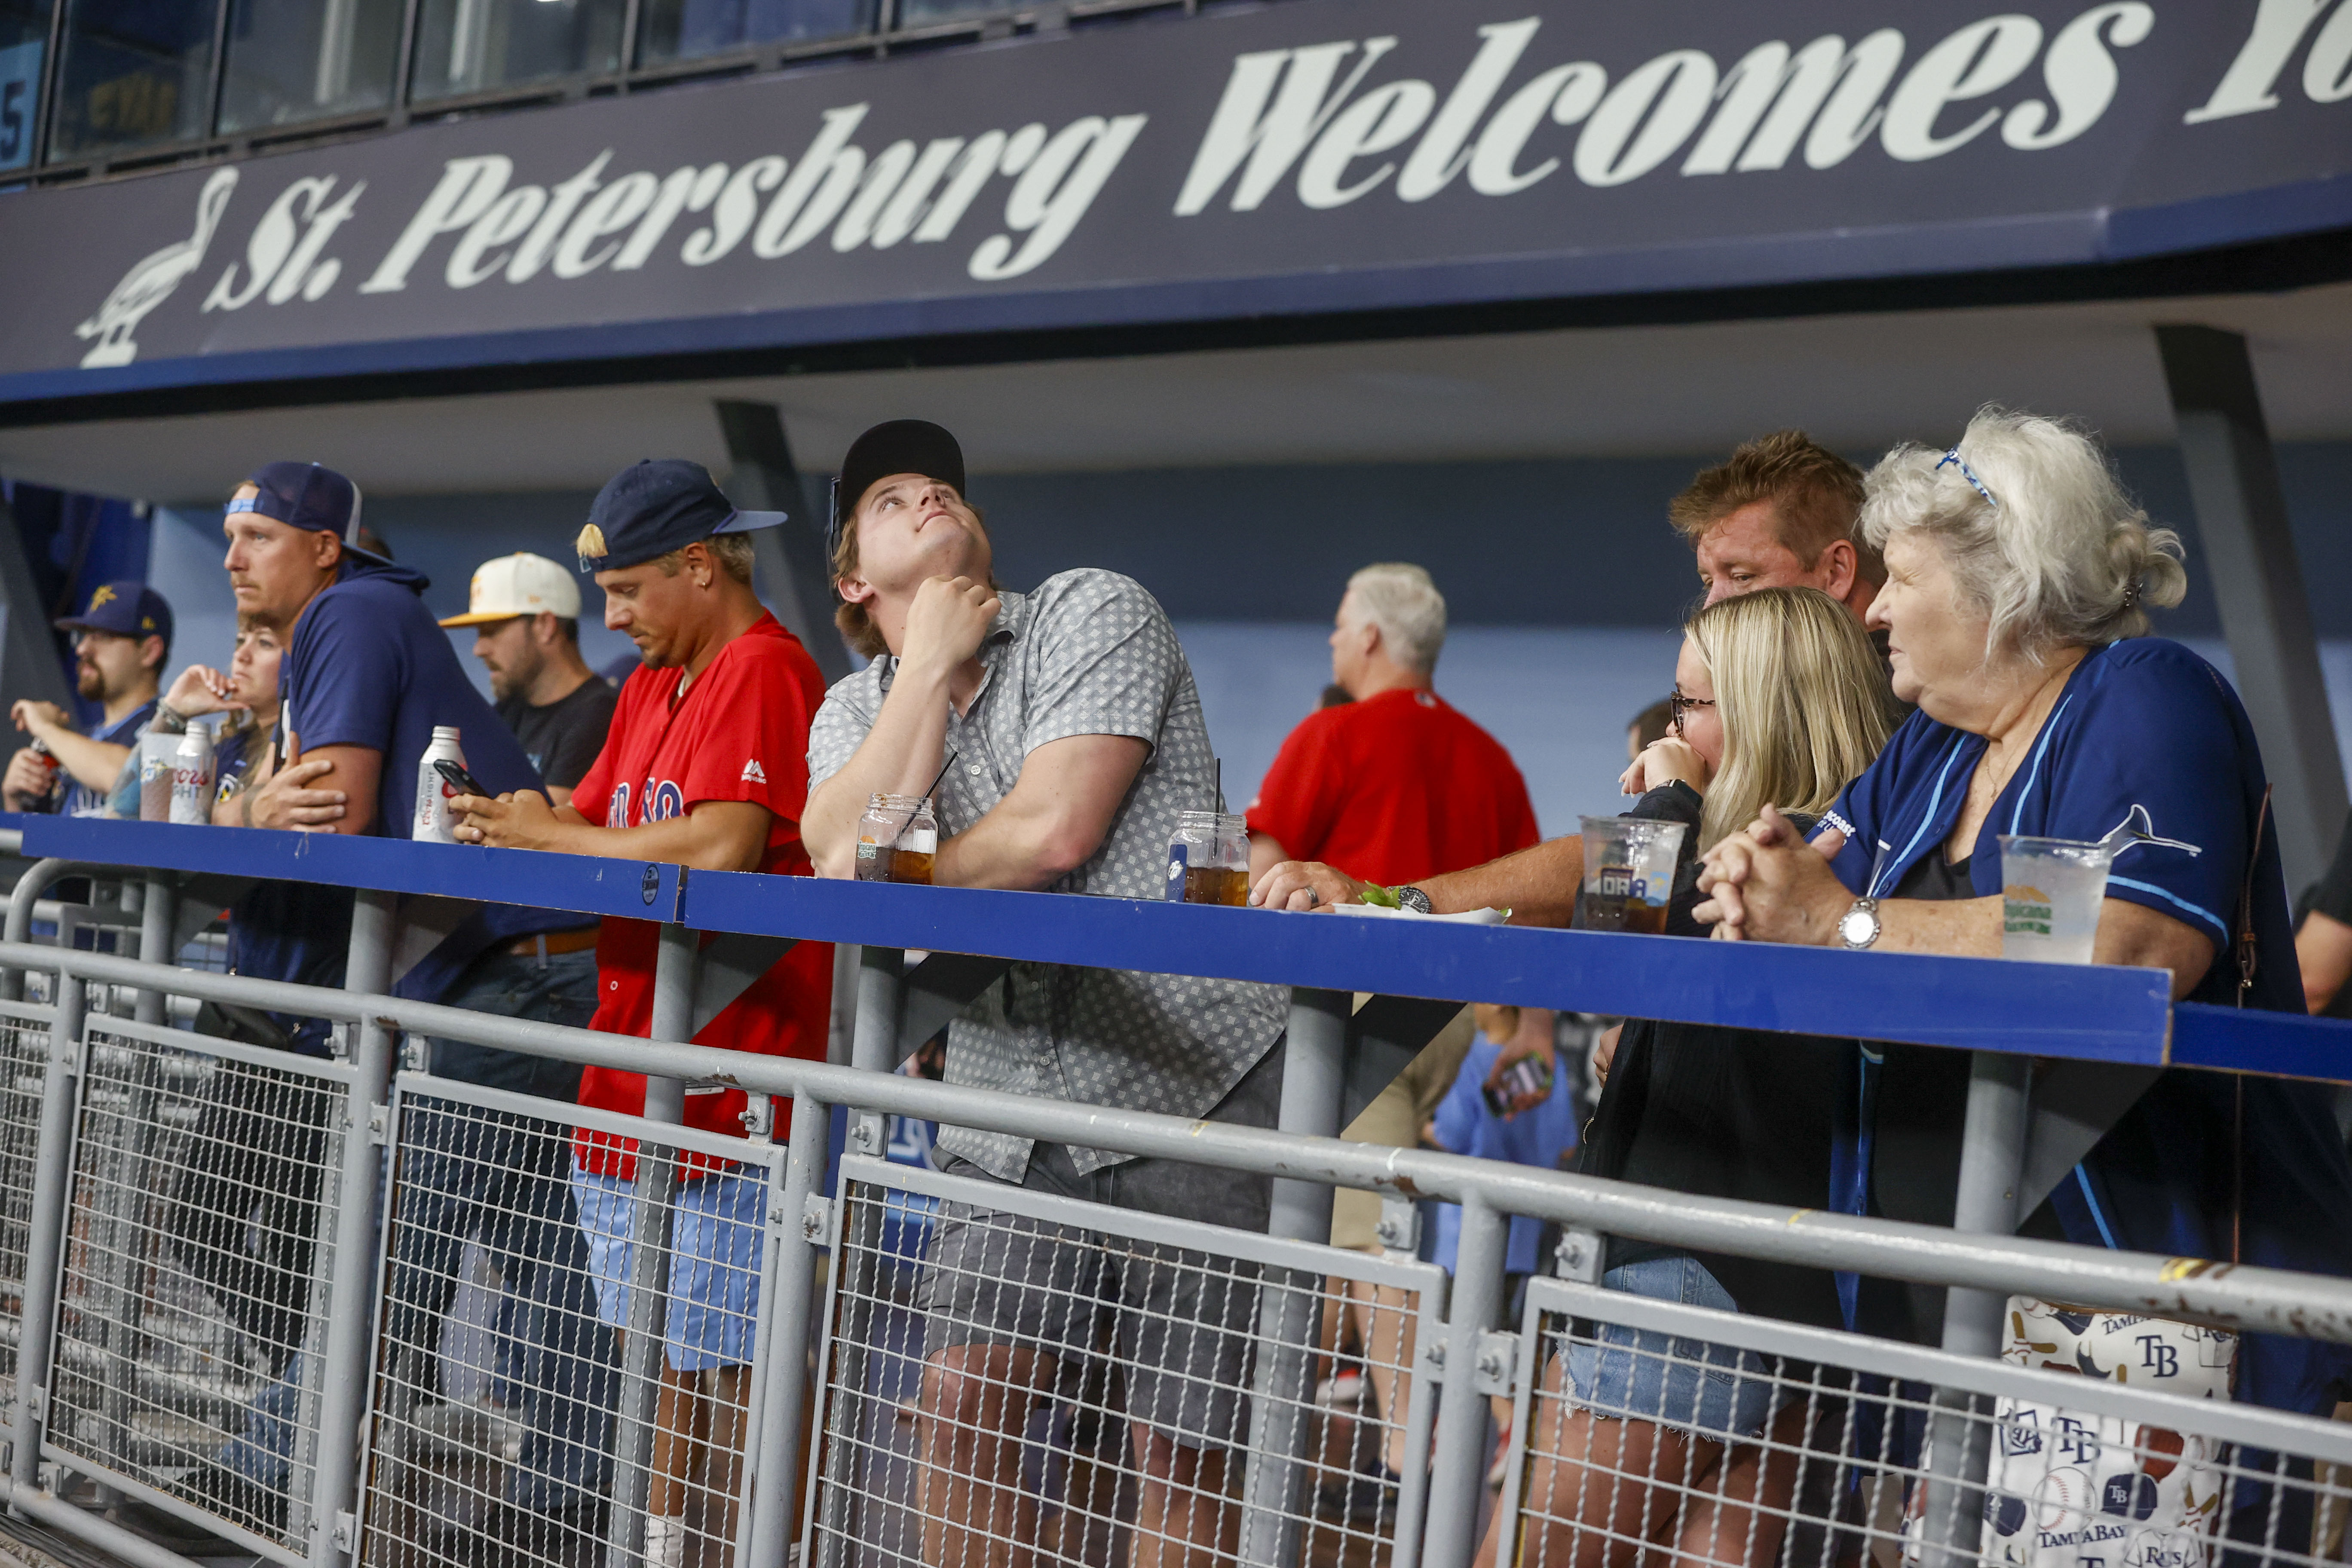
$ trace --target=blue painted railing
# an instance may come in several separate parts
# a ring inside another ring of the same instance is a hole
[[[26,816],[20,819],[26,854],[105,865],[272,879],[513,902],[595,914],[671,921],[701,929],[1407,995],[1512,1004],[2054,1057],[2352,1080],[2352,1024],[2168,1003],[2164,976],[2150,970],[1830,950],[1603,933],[1294,915],[1140,900],[696,872],[656,864],[362,837]]]

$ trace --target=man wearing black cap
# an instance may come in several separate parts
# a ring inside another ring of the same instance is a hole
[[[161,595],[133,580],[100,584],[82,615],[54,623],[73,635],[78,693],[102,705],[103,720],[87,737],[74,728],[69,715],[54,704],[28,700],[15,702],[11,715],[16,726],[39,741],[70,781],[61,806],[68,816],[100,815],[144,724],[152,718],[173,633],[172,612]],[[47,811],[53,801],[51,768],[39,752],[27,746],[14,753],[0,789],[9,811]]]
[[[629,636],[643,659],[622,689],[603,752],[561,808],[528,790],[494,800],[457,796],[466,841],[718,869],[805,876],[811,865],[802,841],[810,716],[824,694],[815,661],[754,595],[751,531],[784,521],[783,514],[735,509],[697,463],[649,459],[626,469],[604,487],[576,542],[582,566],[605,593],[604,625]],[[658,1426],[643,1560],[653,1568],[677,1568],[685,1554],[688,1489],[728,1500],[737,1496],[766,1190],[762,1179],[698,1156],[681,1163]],[[832,969],[830,944],[798,942],[697,1032],[693,1044],[821,1060],[826,1048]],[[574,1192],[588,1238],[602,1320],[617,1329],[627,1323],[635,1144],[584,1129],[574,1146]],[[599,944],[598,1031],[645,1037],[651,1029],[658,927],[649,921],[606,919]],[[581,1103],[631,1115],[644,1110],[644,1076],[593,1066],[582,1076]],[[743,1135],[743,1091],[688,1089],[685,1121],[708,1131]],[[732,1526],[704,1513],[714,1542],[732,1542]]]
[[[436,726],[457,727],[470,771],[495,788],[529,789],[540,782],[520,748],[479,695],[421,596],[427,580],[362,544],[360,492],[348,478],[312,462],[273,462],[255,471],[231,496],[224,520],[226,567],[241,614],[278,628],[286,647],[280,674],[279,764],[269,779],[239,796],[244,823],[256,826],[405,837],[411,828],[417,767]],[[411,1357],[404,1377],[432,1386],[434,1324],[452,1295],[465,1243],[485,1222],[503,1225],[509,1287],[542,1309],[526,1316],[560,1332],[562,1313],[585,1310],[584,1260],[556,1140],[524,1137],[512,1119],[436,1101],[413,1102],[401,1188],[403,1245],[391,1260],[387,1331]],[[206,1281],[276,1363],[282,1381],[260,1398],[242,1437],[184,1488],[206,1506],[268,1522],[282,1516],[298,1370],[289,1363],[299,1335],[310,1237],[266,1237],[283,1255],[268,1277],[288,1280],[287,1300],[258,1301],[234,1283],[248,1273],[246,1216],[215,1205],[182,1205],[190,1267],[227,1271]],[[491,903],[478,909],[394,983],[395,994],[489,1013],[577,1026],[594,1007],[593,938],[575,914]],[[523,1379],[523,1455],[507,1472],[506,1500],[527,1521],[592,1507],[602,1479],[610,1373],[593,1348],[544,1342],[530,1347],[534,1375]],[[342,984],[352,903],[350,889],[263,882],[232,911],[229,960],[236,973],[331,986]],[[433,1040],[432,1068],[440,1077],[571,1101],[578,1069],[462,1042]],[[326,1055],[325,1025],[317,1019],[273,1016],[290,1050]],[[316,1185],[315,1162],[293,1162],[282,1177]]]
[[[807,838],[823,875],[852,875],[858,821],[872,793],[919,795],[938,782],[936,882],[1159,899],[1178,812],[1223,808],[1194,681],[1162,609],[1137,583],[1101,570],[1066,571],[1024,595],[995,588],[989,535],[965,492],[961,448],[937,425],[904,419],[870,429],[849,448],[836,489],[831,566],[845,635],[875,662],[829,690],[812,735]],[[1190,1253],[1144,1247],[1089,1276],[1065,1230],[968,1204],[943,1206],[921,1289],[929,1321],[921,1420],[924,1559],[935,1568],[989,1558],[1019,1531],[1021,1431],[1062,1373],[1112,1334],[1123,1348],[1130,1436],[1143,1473],[1130,1568],[1154,1568],[1234,1547],[1226,1454],[1245,1438],[1242,1384],[1255,1296]],[[1023,963],[950,1026],[945,1075],[951,1084],[1262,1127],[1273,1125],[1279,1098],[1283,997],[1269,985]],[[1183,1164],[942,1126],[938,1145],[953,1173],[1155,1213],[1263,1231],[1268,1216],[1268,1184]]]

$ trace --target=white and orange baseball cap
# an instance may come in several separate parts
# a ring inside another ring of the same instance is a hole
[[[482,563],[471,579],[468,613],[439,621],[443,627],[468,626],[550,612],[564,619],[576,619],[581,612],[581,595],[574,576],[552,561],[530,552],[518,552]]]

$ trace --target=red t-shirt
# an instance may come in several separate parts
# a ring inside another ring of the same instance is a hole
[[[798,834],[809,786],[805,758],[811,719],[824,695],[822,676],[808,651],[770,614],[729,644],[678,698],[682,669],[639,668],[624,686],[603,752],[574,791],[572,805],[598,826],[635,826],[674,818],[704,801],[748,801],[765,806],[772,816],[760,871],[780,875],[809,875],[813,867]],[[820,1060],[826,1052],[833,963],[831,944],[800,942],[695,1036],[694,1045]],[[599,1005],[590,1028],[645,1038],[650,1028],[659,927],[655,921],[604,918],[597,944]],[[629,1114],[643,1112],[645,1076],[592,1065],[583,1072],[579,1103]],[[744,1091],[688,1089],[685,1121],[693,1127],[741,1136]],[[634,1143],[583,1129],[574,1148],[583,1167],[598,1174],[634,1177]],[[685,1174],[708,1164],[688,1160]]]
[[[1273,837],[1293,858],[1328,863],[1361,879],[1391,886],[1475,866],[1538,842],[1535,816],[1522,777],[1504,746],[1432,692],[1397,689],[1313,712],[1289,734],[1246,813],[1249,829]]]

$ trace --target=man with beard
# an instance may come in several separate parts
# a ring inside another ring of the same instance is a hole
[[[585,665],[578,647],[579,589],[572,575],[555,562],[525,552],[486,562],[472,577],[467,613],[441,620],[442,627],[478,627],[473,652],[488,671],[496,710],[540,772],[551,805],[563,806],[603,749],[619,700],[614,687]]]
[[[67,711],[52,703],[27,700],[13,704],[12,721],[43,745],[68,778],[62,807],[53,807],[51,765],[31,746],[16,751],[0,784],[0,795],[8,810],[38,812],[58,809],[73,816],[100,816],[142,729],[154,715],[161,670],[168,655],[173,629],[172,611],[162,596],[137,581],[106,583],[96,588],[83,615],[57,621],[58,628],[73,633],[78,693],[101,705],[102,721],[89,736],[79,733]]]

